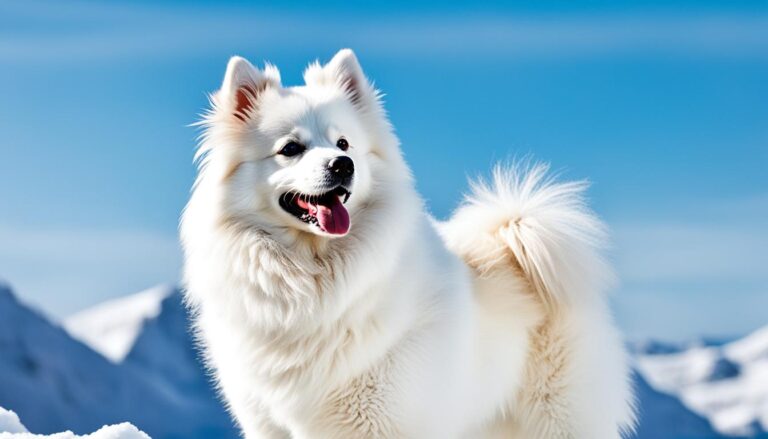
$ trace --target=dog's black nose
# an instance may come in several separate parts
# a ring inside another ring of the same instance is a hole
[[[354,164],[351,158],[347,156],[339,156],[329,160],[328,167],[332,174],[341,178],[347,178],[351,177],[354,172]]]

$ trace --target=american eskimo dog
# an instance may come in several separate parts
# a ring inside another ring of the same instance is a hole
[[[622,341],[612,323],[604,295],[608,272],[599,255],[604,229],[583,202],[584,183],[554,183],[543,166],[498,168],[489,183],[475,182],[472,193],[445,224],[436,222],[426,213],[381,102],[351,50],[342,50],[327,65],[313,64],[306,69],[303,86],[285,87],[275,66],[258,69],[239,56],[230,59],[221,89],[212,96],[212,107],[200,124],[205,127],[198,155],[200,171],[181,223],[188,302],[195,312],[197,331],[225,400],[247,438],[418,438],[617,439],[633,425],[632,399]]]

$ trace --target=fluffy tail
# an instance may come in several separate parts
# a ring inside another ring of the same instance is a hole
[[[524,276],[545,304],[552,305],[583,299],[585,295],[602,292],[612,277],[599,252],[606,240],[605,227],[586,205],[584,197],[587,182],[555,182],[547,165],[540,165],[500,167],[495,169],[490,183],[480,180],[471,184],[472,190],[450,220],[441,227],[448,246],[462,256],[468,264],[481,274],[497,269],[512,268]]]

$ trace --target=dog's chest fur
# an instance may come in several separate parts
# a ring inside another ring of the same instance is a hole
[[[204,272],[206,279],[192,279],[189,300],[205,302],[205,307],[199,306],[197,325],[208,349],[209,362],[218,370],[219,381],[229,399],[238,398],[243,406],[266,407],[280,424],[296,426],[311,425],[314,432],[326,425],[338,430],[340,425],[359,437],[396,437],[392,420],[393,372],[392,348],[425,325],[430,315],[428,302],[416,294],[420,286],[413,283],[414,276],[404,276],[410,283],[391,275],[426,255],[406,251],[391,239],[365,243],[366,258],[343,246],[326,248],[319,255],[316,249],[306,248],[291,253],[262,233],[245,230],[224,229],[209,242],[207,250],[189,253],[200,257],[187,260],[191,277]],[[216,300],[209,300],[199,295],[217,294]],[[396,265],[388,266],[382,261],[399,261]],[[192,271],[197,264],[207,269]]]

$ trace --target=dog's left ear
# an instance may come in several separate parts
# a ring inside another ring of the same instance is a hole
[[[378,95],[375,89],[366,78],[354,52],[350,49],[342,49],[325,65],[321,67],[317,64],[310,66],[303,75],[307,85],[318,84],[316,85],[333,83],[342,90],[354,105],[361,109],[371,109],[379,105]]]

